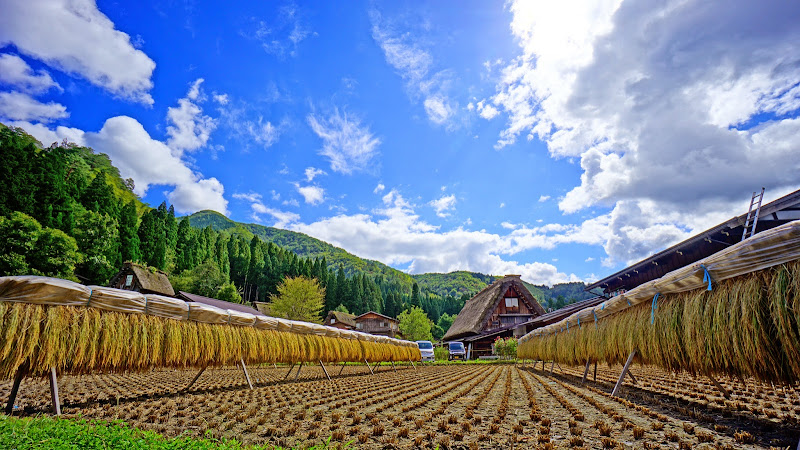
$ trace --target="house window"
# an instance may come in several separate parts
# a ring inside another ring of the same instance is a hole
[[[362,325],[364,324],[360,323],[356,323],[356,329],[360,329],[358,330],[362,329]]]
[[[387,323],[385,322],[380,322],[380,327],[386,327],[387,325]]]
[[[505,304],[507,308],[518,308],[519,306],[518,298],[514,297],[507,297],[509,298],[505,298]]]
[[[331,318],[330,323],[330,324],[334,324],[336,323],[336,319],[335,318]]]
[[[133,279],[133,275],[127,275],[125,279],[125,287],[130,287],[132,284]]]

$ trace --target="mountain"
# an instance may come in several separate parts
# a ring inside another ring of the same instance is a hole
[[[403,286],[409,288],[413,282],[417,282],[421,290],[435,293],[443,297],[448,295],[459,297],[464,294],[473,295],[495,281],[498,276],[466,271],[456,271],[448,273],[430,273],[410,275],[379,262],[360,258],[340,248],[302,233],[254,224],[237,223],[214,211],[201,211],[188,216],[191,227],[202,228],[209,226],[217,230],[225,230],[233,234],[239,234],[249,239],[254,235],[267,242],[271,242],[306,258],[325,257],[329,267],[334,268],[341,264],[348,276],[359,271],[364,272],[372,276],[381,275],[388,280],[394,280]],[[594,296],[583,291],[585,284],[580,282],[557,284],[551,287],[523,282],[531,293],[545,307],[559,307],[565,304]]]
[[[357,272],[361,272],[374,276],[382,276],[389,280],[393,280],[409,290],[414,280],[410,275],[386,265],[377,261],[360,258],[340,248],[302,233],[254,224],[246,224],[233,221],[219,213],[212,211],[204,210],[193,214],[187,217],[191,226],[195,228],[203,228],[210,226],[217,231],[226,230],[232,234],[239,234],[249,239],[254,235],[267,242],[271,242],[281,247],[291,251],[304,258],[310,258],[325,257],[328,267],[337,268],[341,263],[348,277]]]

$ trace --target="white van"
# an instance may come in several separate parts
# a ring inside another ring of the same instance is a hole
[[[433,345],[431,341],[420,340],[416,342],[420,350],[421,356],[421,361],[434,361],[435,359],[434,353],[434,349]]]

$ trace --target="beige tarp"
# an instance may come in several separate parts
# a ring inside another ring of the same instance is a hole
[[[256,316],[255,327],[260,329],[271,330],[279,330],[279,319],[273,317],[265,316]]]
[[[644,302],[651,302],[656,294],[670,294],[707,287],[709,282],[703,278],[707,273],[714,282],[739,276],[795,260],[800,258],[800,221],[794,221],[775,228],[759,233],[754,236],[692,264],[673,271],[656,280],[645,283],[627,292],[614,297],[596,306],[581,310],[558,322],[533,331],[524,336],[519,340],[524,341],[538,335],[564,331],[579,324],[588,324],[607,316]]]
[[[2,278],[0,285],[0,297],[1,301],[18,302],[46,305],[73,306],[85,306],[90,298],[90,288],[67,280],[37,276],[11,276]]]
[[[110,311],[126,313],[138,313],[143,314],[145,311],[146,300],[144,295],[138,292],[117,289],[99,286],[89,286],[91,293],[91,297],[86,305],[105,310]]]
[[[158,295],[146,295],[145,313],[148,314],[164,318],[179,320],[185,320],[188,313],[188,306],[184,300]]]

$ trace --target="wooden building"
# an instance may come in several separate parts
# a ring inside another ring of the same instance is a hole
[[[153,269],[131,262],[125,262],[121,271],[114,276],[110,281],[109,287],[139,292],[146,294],[155,294],[174,297],[175,293],[166,274],[159,270]]]
[[[341,329],[350,330],[356,329],[355,315],[350,314],[338,311],[330,311],[324,320],[323,324],[326,326],[329,326]]]
[[[463,341],[467,347],[470,358],[492,355],[492,343],[499,337],[509,337],[514,335],[514,329],[520,325],[544,314],[545,311],[523,284],[519,275],[507,275],[488,286],[467,302],[443,337],[443,341]]]
[[[200,303],[218,308],[231,310],[254,315],[259,316],[265,315],[261,311],[246,305],[231,302],[203,296],[183,291],[179,291],[177,297],[187,302],[193,302]]]
[[[371,311],[370,311],[359,316],[355,317],[355,330],[366,333],[391,337],[394,337],[399,334],[399,320]]]

